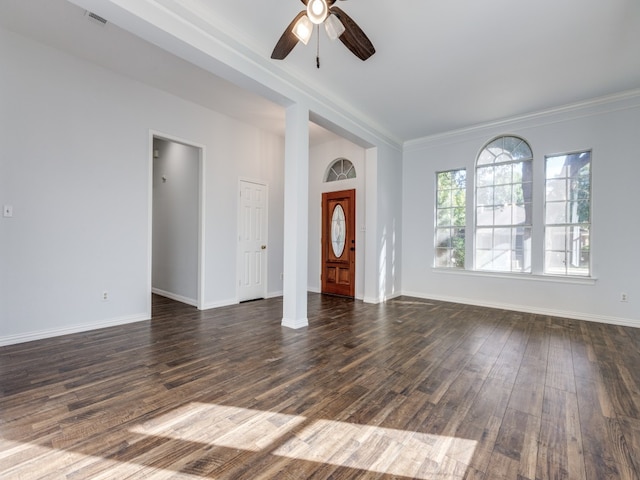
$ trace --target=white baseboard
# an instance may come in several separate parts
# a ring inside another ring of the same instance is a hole
[[[152,288],[152,293],[164,297],[192,306],[197,307],[198,305],[197,299],[193,299],[188,297],[183,296],[170,292],[155,288]]]
[[[289,319],[283,318],[282,321],[281,326],[293,329],[298,329],[306,327],[309,325],[308,318],[298,319]]]
[[[512,304],[497,302],[486,302],[474,299],[441,295],[433,295],[416,292],[404,291],[402,295],[424,299],[428,299],[492,308],[522,312],[557,317],[574,319],[607,324],[640,328],[640,321],[626,318],[592,314],[563,310],[550,309],[525,305]]]
[[[277,291],[275,292],[268,292],[266,297],[267,299],[281,297],[283,296],[283,291]]]
[[[4,346],[55,337],[65,335],[85,332],[93,330],[143,321],[149,320],[149,315],[145,313],[135,315],[127,316],[86,324],[76,325],[20,334],[0,337],[0,346]]]
[[[391,295],[379,297],[368,297],[366,295],[363,299],[364,304],[365,303],[376,304],[381,303],[398,297],[404,294],[399,292]]]

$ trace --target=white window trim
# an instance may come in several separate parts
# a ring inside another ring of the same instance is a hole
[[[559,275],[543,274],[523,273],[495,272],[446,268],[439,268],[433,267],[431,272],[474,277],[506,279],[520,281],[531,281],[568,284],[585,285],[595,285],[597,281],[596,277],[569,276]]]

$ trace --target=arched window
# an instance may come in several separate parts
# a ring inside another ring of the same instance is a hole
[[[343,158],[339,158],[332,163],[328,169],[325,178],[325,182],[331,182],[340,180],[351,179],[356,178],[356,171],[351,161]]]
[[[532,165],[533,155],[530,147],[525,140],[514,136],[502,136],[488,143],[481,151],[476,161],[475,268],[479,270],[507,272],[531,272],[532,179]]]

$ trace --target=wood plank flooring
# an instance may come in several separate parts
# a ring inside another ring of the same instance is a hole
[[[282,299],[263,300],[203,312],[158,296],[153,299],[153,319],[149,321],[0,348],[0,475],[1,479],[386,479],[502,479],[525,480],[558,479],[640,479],[640,329],[629,328],[402,297],[377,305],[310,293],[308,328],[295,331],[281,327]]]

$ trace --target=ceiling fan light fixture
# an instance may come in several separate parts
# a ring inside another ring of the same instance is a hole
[[[310,39],[313,32],[314,25],[306,15],[303,15],[296,23],[293,28],[293,32],[296,37],[305,45],[307,45]]]
[[[333,14],[329,14],[325,22],[325,29],[328,36],[331,40],[335,40],[341,36],[345,31],[345,27],[338,17]]]
[[[311,22],[318,25],[322,23],[327,17],[329,13],[329,8],[327,4],[326,0],[310,0],[307,5],[307,16]]]

